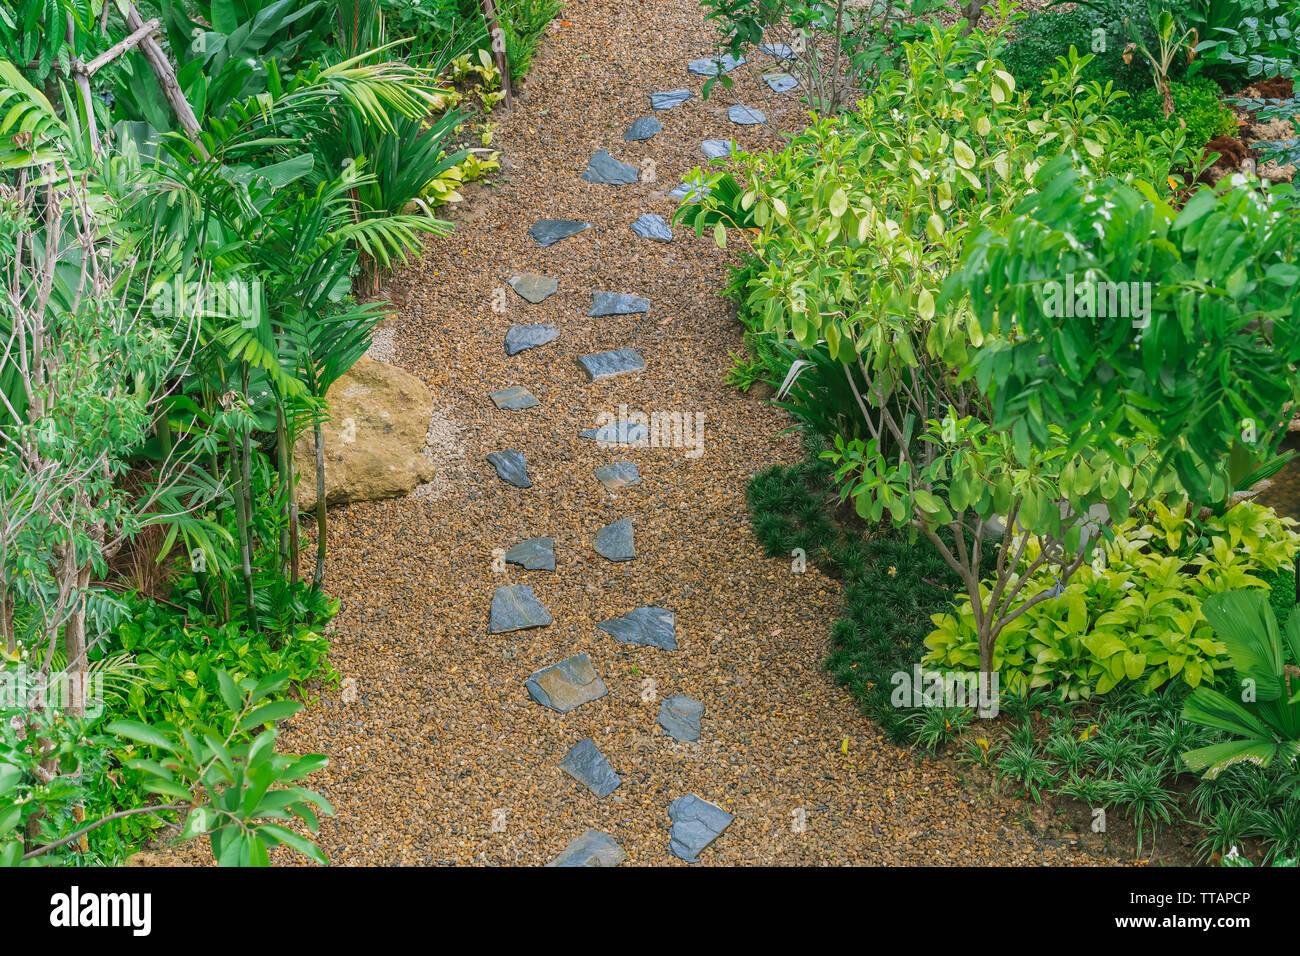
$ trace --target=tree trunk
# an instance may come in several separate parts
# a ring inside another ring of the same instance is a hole
[[[162,48],[151,34],[140,41],[139,48],[146,59],[179,124],[189,138],[193,142],[204,159],[209,159],[210,155],[202,143],[200,137],[201,128],[193,111],[178,83],[175,71]],[[143,29],[144,21],[134,4],[127,3],[125,17],[128,28],[134,33]]]
[[[276,443],[279,492],[281,496],[280,513],[283,523],[280,530],[277,575],[283,577],[289,563],[289,503],[293,496],[290,468],[291,451],[288,447],[288,432],[283,403],[276,399]]]
[[[313,425],[316,462],[316,498],[317,542],[315,566],[313,576],[313,587],[320,588],[323,582],[326,553],[326,523],[327,519],[323,429],[319,419]]]
[[[494,61],[501,75],[501,86],[504,94],[503,103],[508,110],[513,104],[511,85],[510,68],[505,48],[505,34],[499,24],[495,0],[480,0],[482,12],[487,29]]]

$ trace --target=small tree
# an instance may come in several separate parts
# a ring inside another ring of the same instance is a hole
[[[844,368],[866,439],[838,440],[828,455],[837,465],[842,492],[868,521],[886,520],[926,537],[960,578],[975,610],[982,671],[991,671],[994,645],[1002,628],[1052,592],[1024,593],[1033,572],[1049,564],[1063,583],[1089,558],[1098,530],[1089,512],[1102,502],[1116,515],[1127,513],[1131,497],[1149,494],[1154,457],[1139,441],[1087,447],[1059,433],[1032,432],[1023,420],[992,429],[988,374],[972,374],[972,359],[1010,330],[972,322],[965,300],[942,292],[971,233],[1002,221],[1034,187],[1041,156],[1062,152],[1106,163],[1123,133],[1104,116],[1109,94],[1079,85],[1078,72],[1089,60],[1072,55],[1044,90],[1046,106],[1033,109],[995,57],[1000,31],[964,33],[961,26],[931,29],[926,42],[907,45],[905,69],[884,75],[853,117],[819,122],[782,153],[746,159],[737,211],[724,208],[725,188],[705,200],[695,214],[697,229],[723,215],[715,230],[725,239],[725,220],[754,225],[758,267],[749,283],[749,306],[770,330],[808,348],[821,344]],[[981,582],[981,563],[989,537],[1001,539],[994,579],[988,587]]]
[[[1161,473],[1172,470],[1183,487],[1200,504],[1221,504],[1238,488],[1260,476],[1251,466],[1274,453],[1285,435],[1289,406],[1300,398],[1295,368],[1300,359],[1300,210],[1288,186],[1274,191],[1228,180],[1196,192],[1180,211],[1148,184],[1090,177],[1062,158],[1041,170],[1036,191],[1010,217],[972,238],[963,268],[947,283],[950,297],[969,297],[977,330],[990,338],[971,358],[970,369],[991,394],[990,419],[997,428],[1013,427],[1035,443],[1047,442],[1054,431],[1070,436],[1070,449],[1097,448],[1118,456],[1126,444],[1148,443]]]

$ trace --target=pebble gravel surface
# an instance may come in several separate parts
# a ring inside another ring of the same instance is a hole
[[[733,138],[743,150],[776,149],[808,119],[795,93],[777,94],[763,81],[781,62],[756,51],[705,99],[690,61],[716,55],[697,0],[574,0],[547,32],[515,109],[495,115],[503,168],[496,186],[475,188],[453,215],[457,229],[391,280],[387,293],[397,310],[391,360],[426,381],[438,409],[429,431],[440,476],[408,498],[347,506],[331,511],[327,588],[343,602],[331,635],[333,661],[356,697],[331,689],[283,726],[284,751],[328,753],[331,764],[310,780],[338,809],[320,828],[319,844],[337,865],[544,865],[585,838],[625,865],[690,866],[670,849],[670,805],[689,796],[735,818],[698,856],[702,865],[1063,864],[1086,859],[1023,828],[1023,807],[962,786],[954,774],[890,744],[822,670],[830,625],[842,605],[839,585],[814,569],[764,557],[748,526],[745,485],[757,470],[802,457],[782,412],[723,383],[741,334],[723,297],[729,254],[680,227],[673,242],[641,242],[629,227],[646,213],[670,220],[678,203],[665,194],[701,162],[700,143]],[[697,447],[607,447],[577,434],[618,416],[620,407],[683,416],[704,438]],[[584,654],[609,692],[563,714],[539,705],[524,686],[530,674]],[[496,589],[527,583],[554,620],[547,626],[490,635],[489,614]],[[672,608],[677,649],[621,641],[596,627],[635,608]],[[601,798],[560,765],[587,738],[622,782]],[[643,371],[588,382],[577,357],[634,348],[646,361]],[[651,139],[628,142],[622,133],[646,114],[649,93],[687,88],[696,95],[656,116],[664,128]],[[701,703],[699,740],[677,741],[658,723],[665,699]],[[615,189],[579,176],[600,149],[640,171],[640,182]],[[635,526],[635,558],[612,562],[591,549],[598,531],[625,518]],[[556,571],[542,575],[501,558],[519,541],[552,538]],[[594,291],[614,289],[653,301],[650,314],[588,316]],[[547,346],[507,356],[500,345],[511,326],[541,323],[562,330]],[[498,481],[486,456],[506,447],[526,456],[531,488]],[[535,304],[502,292],[514,275],[554,276],[559,290]],[[575,220],[591,227],[545,248],[528,234],[538,219]],[[596,482],[592,473],[616,462],[636,462],[640,484]],[[512,386],[528,390],[540,404],[517,410],[497,409],[491,395]],[[742,102],[767,121],[738,127],[727,111]]]

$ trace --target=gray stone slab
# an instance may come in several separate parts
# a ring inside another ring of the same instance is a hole
[[[729,52],[718,56],[702,58],[690,61],[687,69],[694,74],[704,76],[715,76],[721,73],[728,73],[748,61],[743,57],[737,57]]]
[[[599,317],[613,315],[640,314],[648,312],[651,304],[649,299],[642,297],[628,294],[603,291],[592,291],[593,304],[587,315],[591,317]]]
[[[662,124],[655,116],[646,116],[635,121],[624,133],[622,138],[626,141],[646,141],[664,130]]]
[[[645,440],[648,436],[648,428],[640,422],[631,422],[623,420],[609,423],[600,427],[579,431],[579,437],[591,439],[601,444],[611,446],[620,445],[632,445]]]
[[[586,786],[599,798],[607,796],[620,786],[622,781],[604,756],[599,750],[590,736],[576,743],[567,753],[559,765],[564,771]]]
[[[670,243],[673,239],[673,232],[661,215],[648,213],[640,216],[631,226],[632,231],[640,237]]]
[[[624,374],[643,371],[646,366],[643,358],[637,350],[629,348],[623,348],[606,352],[583,356],[578,359],[590,381],[602,380]]]
[[[673,611],[653,606],[648,606],[635,609],[620,617],[607,620],[597,625],[598,629],[608,633],[620,642],[652,646],[667,650],[677,650],[675,635],[675,616]]]
[[[692,793],[678,798],[671,803],[668,810],[672,825],[670,829],[670,850],[675,856],[688,862],[697,862],[699,853],[712,843],[734,821],[734,816],[716,805],[704,800]]]
[[[592,224],[588,222],[569,220],[540,219],[528,231],[529,236],[541,246],[546,247],[569,237],[590,228]]]
[[[488,394],[498,409],[507,410],[520,410],[539,406],[539,401],[527,389],[521,386],[512,386],[497,390]]]
[[[763,76],[764,81],[769,85],[773,92],[782,93],[792,90],[798,87],[798,81],[792,76],[788,74],[773,74]]]
[[[527,570],[538,570],[555,571],[556,565],[553,537],[536,537],[517,543],[505,553],[504,560],[508,563],[521,566]]]
[[[581,175],[582,179],[589,182],[617,185],[628,185],[638,182],[639,172],[637,168],[618,160],[605,150],[598,150],[591,158],[586,169]]]
[[[792,49],[789,45],[782,43],[774,44],[760,44],[759,48],[761,52],[778,59],[791,60],[795,59],[795,55]]]
[[[516,449],[507,449],[502,451],[490,453],[486,458],[494,467],[499,478],[516,487],[523,488],[530,488],[532,483],[527,473],[527,463],[524,455]]]
[[[557,291],[559,282],[554,278],[535,273],[520,273],[512,276],[508,281],[512,289],[519,295],[527,301],[534,304],[539,303]]]
[[[512,585],[495,588],[490,613],[489,631],[493,634],[504,633],[546,626],[552,623],[552,617],[535,595],[532,587],[524,585]]]
[[[638,465],[633,462],[616,462],[595,469],[595,476],[608,491],[619,491],[641,484]]]
[[[559,334],[558,328],[549,324],[538,324],[534,325],[514,325],[507,332],[504,343],[506,355],[514,355],[526,350],[546,344],[555,339]]]
[[[766,123],[766,117],[764,113],[757,109],[738,104],[728,108],[728,118],[737,125],[757,125]]]
[[[634,534],[631,519],[623,518],[602,527],[596,532],[594,547],[597,553],[611,561],[620,562],[632,560],[635,556]]]
[[[584,704],[598,699],[607,693],[607,689],[594,670],[587,654],[579,654],[558,663],[538,670],[526,680],[525,685],[530,697],[540,704],[561,713],[566,713]]]
[[[691,90],[681,89],[651,93],[650,97],[651,109],[661,111],[671,109],[690,99],[694,95]]]
[[[669,191],[667,195],[671,198],[683,199],[693,202],[697,201],[711,194],[712,189],[702,185],[700,180],[683,182]]]
[[[712,139],[702,141],[701,148],[702,152],[707,158],[712,159],[722,158],[732,154],[735,150],[734,144],[734,140]]]
[[[570,842],[562,852],[545,866],[550,867],[614,867],[626,860],[626,854],[612,836],[601,831],[588,830]]]
[[[703,703],[683,695],[676,695],[661,702],[657,720],[660,726],[678,742],[693,742],[699,740],[701,733],[701,719],[704,708]]]

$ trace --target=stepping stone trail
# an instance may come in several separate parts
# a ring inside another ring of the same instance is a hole
[[[734,819],[733,815],[714,804],[704,800],[693,794],[688,794],[673,801],[668,810],[672,824],[670,831],[670,853],[688,862],[698,862],[698,855],[722,834]]]
[[[638,182],[639,172],[637,168],[616,159],[605,150],[599,150],[591,158],[586,169],[581,175],[582,179],[589,182],[617,185],[629,185]]]
[[[489,393],[492,400],[498,409],[507,410],[521,410],[536,407],[541,403],[526,389],[521,386],[511,386]]]
[[[738,125],[757,125],[766,123],[767,119],[764,113],[757,109],[738,104],[729,108],[728,115],[731,121]]]
[[[641,314],[649,311],[651,304],[649,299],[629,294],[600,291],[592,292],[593,302],[591,310],[586,314],[590,317],[600,317],[614,315]]]
[[[532,587],[524,585],[512,585],[495,588],[490,613],[489,634],[505,633],[547,626],[552,623],[552,616],[534,594]]]
[[[651,109],[658,111],[669,110],[685,102],[694,96],[692,91],[683,89],[669,91],[650,93]]]
[[[657,718],[659,725],[678,742],[693,742],[699,740],[701,733],[701,719],[704,708],[703,703],[682,695],[677,695],[662,701]]]
[[[617,462],[612,464],[599,467],[595,470],[595,476],[608,491],[619,491],[639,485],[641,481],[638,464],[630,462]]]
[[[626,854],[612,836],[601,831],[588,830],[570,842],[562,852],[545,866],[550,867],[614,867],[626,860]]]
[[[512,356],[526,350],[546,344],[558,337],[559,331],[555,326],[547,324],[535,325],[514,325],[507,332],[504,344],[506,354]]]
[[[609,634],[620,642],[658,647],[665,650],[677,650],[674,612],[656,606],[647,606],[635,609],[620,617],[607,620],[598,624],[597,628]]]
[[[587,737],[575,744],[568,752],[559,765],[564,771],[587,787],[599,798],[607,796],[620,786],[623,782],[599,750],[591,737]]]
[[[608,691],[594,669],[586,653],[576,655],[558,663],[534,672],[525,682],[526,689],[534,701],[560,713],[566,713],[582,705],[603,697]]]
[[[528,302],[536,304],[541,302],[558,290],[558,283],[556,279],[535,273],[522,273],[514,275],[508,280],[509,284],[514,291]]]
[[[648,213],[640,216],[631,226],[632,231],[643,238],[651,239],[663,242],[672,242],[673,234],[671,229],[662,217],[657,214]]]
[[[490,453],[486,459],[493,465],[499,478],[516,487],[523,488],[529,488],[532,484],[527,472],[527,462],[522,453],[514,449],[507,449],[503,451]]]
[[[730,53],[726,53],[719,57],[703,58],[690,61],[687,69],[694,74],[709,77],[716,76],[720,73],[728,73],[748,61],[743,57],[738,57]]]
[[[630,519],[623,518],[601,528],[596,533],[594,546],[597,553],[611,561],[618,562],[631,561],[635,556],[633,528]]]
[[[538,570],[555,571],[556,565],[553,539],[549,537],[536,537],[520,542],[505,552],[504,559],[507,563],[521,566],[526,570]]]
[[[637,350],[629,348],[623,348],[603,353],[583,356],[578,360],[591,381],[602,380],[629,373],[643,371],[646,366],[643,358]]]
[[[542,247],[547,247],[592,227],[592,223],[570,220],[540,219],[529,230],[529,236]]]
[[[626,141],[646,141],[664,130],[662,124],[656,117],[646,116],[635,121],[624,133],[622,138]]]

